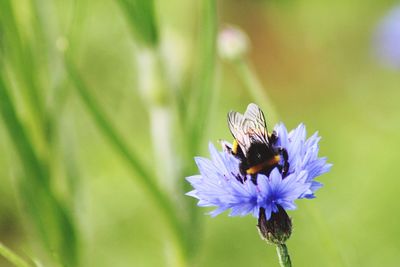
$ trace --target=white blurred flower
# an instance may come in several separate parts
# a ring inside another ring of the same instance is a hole
[[[236,27],[232,26],[228,26],[219,33],[218,40],[218,49],[220,57],[224,59],[234,61],[240,59],[248,52],[249,48],[249,40],[247,36],[243,31]]]

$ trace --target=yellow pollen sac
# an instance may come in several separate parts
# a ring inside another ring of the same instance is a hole
[[[238,143],[236,139],[233,141],[232,148],[232,152],[233,154],[237,154],[238,147]]]
[[[280,162],[280,155],[276,155],[271,159],[262,163],[256,165],[246,170],[246,173],[252,175],[252,174],[256,174],[262,170],[266,168],[274,165]]]

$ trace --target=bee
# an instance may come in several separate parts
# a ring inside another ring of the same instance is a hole
[[[256,104],[252,103],[248,105],[248,106],[244,114],[233,111],[228,112],[228,124],[230,131],[234,138],[232,146],[224,144],[226,150],[232,154],[240,160],[239,170],[243,176],[242,180],[246,180],[246,175],[251,175],[251,178],[254,184],[257,184],[256,178],[258,173],[269,175],[272,170],[277,166],[281,172],[284,178],[287,174],[289,169],[288,154],[285,148],[283,148],[275,145],[278,137],[275,131],[269,134],[267,128],[264,115],[261,109]]]

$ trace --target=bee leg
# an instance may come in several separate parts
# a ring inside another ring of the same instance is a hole
[[[243,178],[242,179],[243,182],[247,180],[247,175],[246,171],[247,167],[245,163],[243,162],[242,161],[239,165],[239,170]]]
[[[241,183],[243,184],[246,179],[246,177],[240,174],[236,174],[232,173],[235,178]]]
[[[290,165],[289,166],[288,157],[288,153],[286,149],[281,147],[279,147],[278,150],[281,155],[282,155],[284,162],[282,169],[282,174],[284,178],[288,173]]]
[[[251,180],[255,186],[256,184],[257,186],[257,174],[252,174],[251,176]]]

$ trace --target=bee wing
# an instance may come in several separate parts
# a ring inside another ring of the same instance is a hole
[[[244,115],[237,112],[232,111],[228,113],[228,125],[231,132],[234,137],[238,142],[242,150],[245,155],[253,142],[259,142],[263,143],[268,144],[267,130],[263,113],[259,107],[255,104],[249,104],[246,111]]]
[[[244,122],[243,126],[248,134],[251,138],[251,141],[266,143],[268,143],[268,133],[267,129],[264,115],[262,111],[259,107],[259,106],[253,103],[249,104],[243,117],[244,117]]]
[[[243,115],[239,113],[234,111],[230,111],[228,114],[228,124],[230,131],[233,136],[237,141],[243,152],[246,154],[246,152],[250,146],[251,145],[251,141],[244,128],[243,127],[244,121],[245,119]]]

